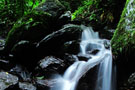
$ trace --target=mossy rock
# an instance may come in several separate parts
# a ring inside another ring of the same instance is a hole
[[[30,42],[31,43],[36,43],[42,39],[48,34],[59,29],[61,27],[58,22],[59,22],[58,16],[59,18],[61,14],[64,13],[64,7],[57,1],[59,0],[46,0],[46,2],[41,4],[37,7],[31,12],[21,18],[15,23],[13,27],[8,34],[7,39],[6,37],[6,41],[5,48],[4,49],[5,53],[9,53],[15,44],[22,40],[25,40]],[[52,5],[54,6],[51,6]]]
[[[38,6],[35,8],[35,10],[40,11],[44,11],[50,13],[53,17],[57,18],[62,14],[65,9],[65,7],[58,1],[60,0],[46,0],[46,1],[42,3]]]
[[[6,42],[5,49],[11,49],[13,46],[15,44],[21,40],[27,40],[32,42],[36,42],[40,40],[40,39],[44,37],[45,33],[48,33],[49,31],[49,24],[51,24],[47,21],[50,21],[51,17],[49,14],[50,13],[35,11],[32,12],[18,20],[14,25],[13,27],[8,34],[7,39],[6,37]]]
[[[133,0],[127,0],[125,6],[125,7],[122,13],[121,18],[118,25],[116,30],[111,41],[112,46],[113,54],[118,55],[118,54],[123,52],[127,53],[135,50],[135,1]]]

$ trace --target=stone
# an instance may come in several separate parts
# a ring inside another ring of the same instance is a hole
[[[37,87],[39,90],[49,90],[51,86],[52,87],[54,86],[52,85],[56,83],[56,80],[54,79],[45,79],[41,80],[37,79],[36,81]]]
[[[48,35],[38,43],[37,47],[39,55],[37,56],[43,56],[41,57],[49,55],[59,56],[62,56],[63,55],[63,51],[62,53],[61,49],[64,44],[65,43],[69,41],[76,40],[78,40],[80,38],[82,30],[80,26],[78,25],[69,24],[67,25],[66,25],[61,29]]]
[[[4,90],[10,86],[14,85],[18,83],[18,77],[8,73],[9,72],[0,72],[0,90]]]
[[[14,75],[18,76],[21,81],[31,81],[31,72],[30,72],[26,69],[27,68],[20,65],[16,65],[16,66],[10,69],[10,73],[14,74]]]
[[[72,64],[76,61],[79,61],[78,57],[76,56],[78,55],[76,55],[65,53],[64,57],[63,58],[66,64],[66,65],[70,66]]]
[[[77,55],[77,56],[80,62],[81,61],[88,61],[90,58],[91,60],[91,58],[90,54],[85,54],[85,55],[80,53],[80,54]]]
[[[35,8],[35,10],[47,12],[51,14],[51,16],[56,17],[54,18],[58,18],[62,13],[63,15],[63,13],[65,10],[64,11],[65,7],[58,1],[60,0],[46,0],[45,3],[40,4],[39,6]]]
[[[37,90],[37,89],[33,84],[26,82],[19,82],[19,88],[22,90]]]
[[[66,66],[63,60],[60,59],[53,56],[48,56],[44,58],[45,59],[40,60],[38,64],[38,69],[36,70],[40,72],[38,73],[43,73],[47,75],[47,74],[56,73],[60,73],[64,72],[65,66]]]

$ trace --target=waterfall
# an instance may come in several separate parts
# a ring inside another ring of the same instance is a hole
[[[63,76],[59,76],[57,77],[58,81],[55,86],[50,89],[53,90],[76,90],[76,87],[80,78],[89,70],[95,66],[100,64],[98,74],[95,90],[113,90],[111,88],[112,82],[111,84],[112,74],[112,56],[111,52],[110,47],[109,47],[105,44],[109,42],[108,41],[104,39],[100,39],[98,33],[93,31],[91,27],[88,27],[82,26],[82,28],[84,31],[82,32],[82,36],[80,44],[80,54],[86,55],[84,54],[90,55],[91,58],[90,59],[86,61],[80,60],[73,63],[65,72]],[[97,50],[99,51],[95,54],[90,53],[90,51],[95,51],[93,50]]]

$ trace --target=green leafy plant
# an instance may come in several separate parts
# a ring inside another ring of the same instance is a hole
[[[39,3],[45,2],[45,0],[0,0],[0,24],[2,27],[0,29],[0,34],[1,36],[3,32],[7,30],[8,32],[12,27],[13,25],[18,19],[32,11],[33,9],[39,5]]]

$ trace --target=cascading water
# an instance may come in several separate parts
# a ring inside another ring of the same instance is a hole
[[[82,26],[82,29],[84,29],[83,33],[82,31],[82,40],[80,44],[80,53],[84,55],[88,54],[91,58],[90,59],[86,61],[82,61],[82,60],[77,61],[70,66],[65,72],[63,76],[61,76],[57,77],[58,81],[55,86],[50,89],[53,90],[75,90],[76,88],[76,86],[80,78],[89,70],[93,67],[99,64],[100,64],[98,75],[98,76],[96,84],[95,90],[112,90],[111,87],[111,81],[112,63],[112,56],[110,48],[111,47],[107,48],[106,47],[104,43],[108,41],[104,39],[99,39],[99,37],[98,33],[93,31],[91,27],[89,27]],[[95,51],[93,50],[97,50],[99,51],[95,54],[91,54],[90,51]]]

